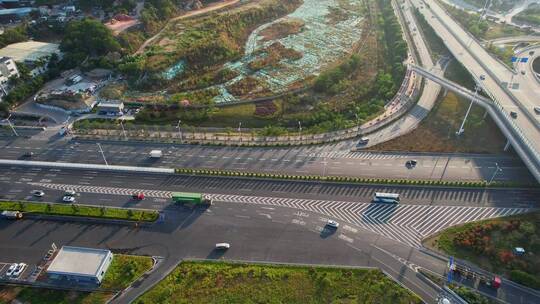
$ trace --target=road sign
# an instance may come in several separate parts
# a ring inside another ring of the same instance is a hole
[[[514,56],[511,57],[511,62],[515,63],[516,62],[520,59],[519,58]]]
[[[520,62],[523,63],[527,63],[529,58],[525,57],[523,58],[521,58]]]

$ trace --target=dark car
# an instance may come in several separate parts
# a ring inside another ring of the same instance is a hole
[[[29,151],[27,153],[26,151],[23,155],[23,157],[28,158],[32,157],[33,156],[33,152]]]
[[[510,114],[511,117],[515,119],[519,116],[518,115],[517,112],[513,111],[511,111]]]
[[[417,160],[409,160],[406,162],[406,166],[409,167],[415,167],[417,164]]]

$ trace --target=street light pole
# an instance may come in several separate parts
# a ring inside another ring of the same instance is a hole
[[[241,128],[242,122],[239,122],[238,130],[240,138],[240,141],[242,141],[242,135]]]
[[[105,156],[104,151],[103,151],[101,146],[100,143],[97,143],[97,145],[106,165],[107,167],[108,165],[108,163]]]
[[[124,137],[127,141],[127,137],[125,129],[123,125],[123,119],[124,121],[123,117],[121,120],[120,118],[120,123]]]
[[[498,163],[495,163],[496,167],[496,168],[488,184],[491,184],[495,177],[498,172],[501,171],[502,173],[502,169],[499,167]]]
[[[182,137],[182,133],[180,125],[181,124],[181,120],[178,120],[177,127],[176,127],[178,131],[180,140],[181,145],[183,141]]]
[[[466,120],[471,110],[473,104],[474,104],[477,97],[478,92],[480,89],[481,88],[477,85],[475,88],[475,93],[468,108],[463,121],[459,129],[456,133],[457,136],[461,135],[464,131],[464,126],[466,122]]]
[[[11,114],[6,118],[8,119],[6,119],[10,127],[15,135],[16,136],[18,137],[19,136],[14,127],[11,123],[9,119],[10,119],[11,115]]]
[[[298,121],[299,129],[299,135],[301,141],[302,139],[302,128],[301,123],[302,122]]]

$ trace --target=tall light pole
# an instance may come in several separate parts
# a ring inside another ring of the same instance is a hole
[[[359,117],[357,113],[355,113],[357,128],[357,132],[360,133],[360,130]]]
[[[242,141],[242,134],[241,130],[242,122],[239,122],[238,130],[240,138],[240,141]]]
[[[459,129],[456,133],[457,136],[461,135],[464,131],[464,126],[466,122],[466,120],[471,110],[473,104],[474,104],[477,97],[478,91],[480,90],[480,86],[478,85],[476,85],[475,89],[475,93],[468,108],[462,123]]]
[[[102,154],[103,159],[106,165],[107,166],[108,166],[108,162],[107,161],[103,150],[100,144],[101,143],[97,143],[97,145],[101,154]]]
[[[478,22],[480,22],[482,18],[483,18],[485,14],[486,15],[488,7],[488,2],[489,4],[490,0],[486,0],[486,1],[483,8],[481,14],[480,12],[480,16]]]
[[[123,116],[120,120],[120,123],[124,137],[127,141],[127,137],[125,129],[123,125],[123,120],[124,122]]]
[[[302,140],[302,128],[301,121],[298,121],[299,131],[300,140]]]
[[[488,184],[491,184],[495,177],[498,172],[502,172],[502,168],[499,167],[498,163],[495,163],[496,167],[494,172]]]
[[[182,137],[182,133],[180,125],[181,125],[181,119],[180,121],[179,119],[176,127],[178,131],[180,140],[180,143],[184,142],[183,141]]]
[[[11,114],[6,118],[8,119],[6,119],[10,127],[15,135],[16,136],[18,137],[19,136],[14,127],[11,123],[9,119],[10,119],[11,115]]]

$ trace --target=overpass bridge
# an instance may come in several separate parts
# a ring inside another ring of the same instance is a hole
[[[501,62],[489,54],[483,47],[481,42],[477,40],[465,30],[435,1],[415,0],[405,0],[406,5],[412,4],[425,18],[428,23],[440,37],[455,58],[469,71],[480,87],[490,98],[489,102],[482,98],[477,99],[479,105],[484,106],[505,135],[514,149],[534,176],[540,183],[540,120],[534,113],[534,107],[540,105],[540,86],[530,86],[528,82],[521,81],[520,73],[509,69]],[[471,92],[444,79],[437,78],[429,72],[416,67],[416,71],[463,96],[470,98]],[[513,119],[510,115],[511,111],[517,113],[517,118]]]
[[[528,168],[538,181],[540,181],[540,163],[538,160],[538,156],[528,142],[514,121],[499,105],[490,99],[480,95],[456,83],[432,73],[424,68],[414,65],[409,65],[410,68],[426,79],[437,83],[443,87],[465,98],[472,100],[477,104],[485,109],[497,125]]]

